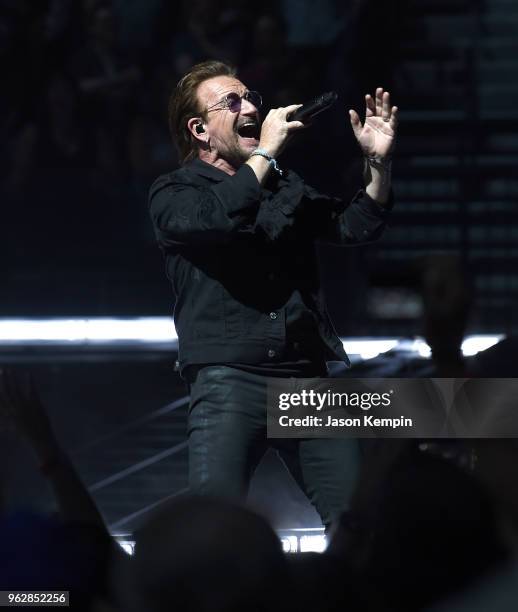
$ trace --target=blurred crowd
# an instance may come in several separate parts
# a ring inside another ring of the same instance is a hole
[[[363,447],[362,470],[349,507],[328,532],[328,547],[324,553],[286,554],[269,522],[249,507],[218,499],[184,496],[165,502],[143,517],[135,533],[134,555],[129,556],[109,534],[101,515],[53,429],[34,383],[26,373],[4,367],[0,372],[0,432],[4,441],[7,428],[28,442],[41,472],[54,494],[57,514],[48,516],[26,509],[3,510],[9,500],[0,475],[0,591],[70,591],[70,609],[88,612],[269,612],[306,611],[335,612],[339,610],[383,612],[421,611],[432,612],[512,612],[518,604],[518,502],[514,464],[518,454],[515,440],[457,440],[456,453],[448,454],[439,446],[409,439],[378,440]],[[2,474],[8,467],[2,455]]]

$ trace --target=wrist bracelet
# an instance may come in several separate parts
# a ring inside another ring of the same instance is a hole
[[[391,165],[392,161],[392,155],[388,155],[384,157],[378,156],[372,156],[364,155],[365,161],[366,159],[368,163],[371,163],[376,166],[376,165],[384,167],[387,167]]]
[[[270,166],[281,176],[283,175],[283,171],[279,167],[276,159],[271,156],[265,149],[261,148],[256,148],[250,155],[250,157],[257,155],[261,156],[268,160]]]

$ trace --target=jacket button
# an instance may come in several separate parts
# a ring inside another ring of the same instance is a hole
[[[271,317],[269,318],[273,320],[277,319],[278,315],[276,312],[270,312],[269,316]]]
[[[276,355],[276,351],[272,349],[269,349],[268,352],[268,357],[271,358],[275,357]]]

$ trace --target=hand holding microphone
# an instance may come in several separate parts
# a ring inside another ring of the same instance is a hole
[[[277,157],[283,150],[290,136],[297,131],[306,128],[313,117],[330,107],[336,100],[338,96],[335,92],[329,92],[316,97],[303,105],[299,104],[271,110],[263,121],[259,146],[267,150],[273,158]]]
[[[281,153],[284,148],[289,137],[295,132],[306,127],[301,121],[288,121],[287,116],[299,109],[302,105],[296,104],[285,107],[271,109],[265,118],[262,124],[260,138],[259,147],[268,151],[271,156],[275,158]]]

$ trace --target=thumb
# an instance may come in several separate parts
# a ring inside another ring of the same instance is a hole
[[[357,112],[351,109],[349,112],[350,119],[352,128],[354,133],[357,138],[360,136],[362,128],[363,127],[359,116]]]

